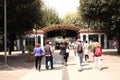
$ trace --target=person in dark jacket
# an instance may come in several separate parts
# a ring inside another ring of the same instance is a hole
[[[69,53],[66,52],[67,46],[67,42],[62,42],[60,45],[60,54],[62,57],[63,63],[66,67],[67,65],[67,64]]]

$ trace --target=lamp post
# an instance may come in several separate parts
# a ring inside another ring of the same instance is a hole
[[[35,26],[35,35],[36,33],[35,38],[35,43],[38,43],[37,31],[37,27],[35,23],[34,28]]]
[[[87,27],[88,29],[88,42],[89,40],[89,23]]]
[[[6,36],[7,32],[7,29],[6,31],[7,24],[6,11],[6,0],[4,0],[4,46],[5,58],[5,66],[7,66],[7,40],[6,42],[7,38],[7,34]]]
[[[87,39],[88,37],[87,41],[89,41],[89,25],[86,25],[87,29]]]

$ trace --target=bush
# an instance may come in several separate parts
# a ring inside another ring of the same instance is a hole
[[[25,47],[23,46],[20,47],[21,50],[25,50]]]
[[[27,49],[29,54],[32,55],[33,53],[32,54],[34,47],[35,46],[29,45],[28,44]]]
[[[96,45],[92,44],[89,46],[89,49],[92,53],[94,49],[94,46]]]

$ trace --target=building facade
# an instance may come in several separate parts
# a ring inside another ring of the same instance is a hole
[[[90,43],[91,44],[97,41],[98,42],[101,44],[102,48],[113,48],[112,42],[114,41],[112,40],[108,40],[108,37],[101,31],[97,31],[86,28],[86,29],[75,26],[65,25],[53,25],[55,26],[50,26],[42,29],[40,30],[34,30],[30,33],[25,35],[22,40],[22,42],[19,38],[17,41],[17,46],[16,44],[17,50],[20,50],[20,46],[23,45],[25,47],[28,45],[32,45],[34,46],[37,42],[41,44],[41,47],[44,47],[45,43],[46,40],[50,40],[54,42],[55,41],[55,37],[53,38],[52,36],[52,38],[49,36],[47,36],[51,33],[50,32],[52,33],[52,31],[65,30],[69,30],[73,31],[71,30],[75,31],[74,37],[70,38],[74,40],[73,41],[76,39],[75,38],[75,37],[79,37],[81,40],[81,41],[85,42],[83,41],[89,41]],[[55,33],[51,35],[54,35],[55,34],[55,35],[59,33]],[[68,38],[70,39],[69,35],[67,38]],[[72,33],[71,35],[73,36]]]

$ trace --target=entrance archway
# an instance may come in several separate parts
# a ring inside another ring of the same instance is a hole
[[[53,26],[49,26],[42,29],[47,35],[47,37],[53,37],[57,36],[70,37],[76,37],[80,29],[80,27],[79,26],[67,25],[51,25]]]
[[[49,26],[42,29],[46,35],[47,36],[47,40],[48,39],[54,44],[56,49],[59,49],[59,47],[61,40],[66,39],[70,42],[68,43],[73,43],[71,42],[75,41],[75,39],[79,33],[80,29],[80,27],[71,25],[51,25],[53,26]]]

